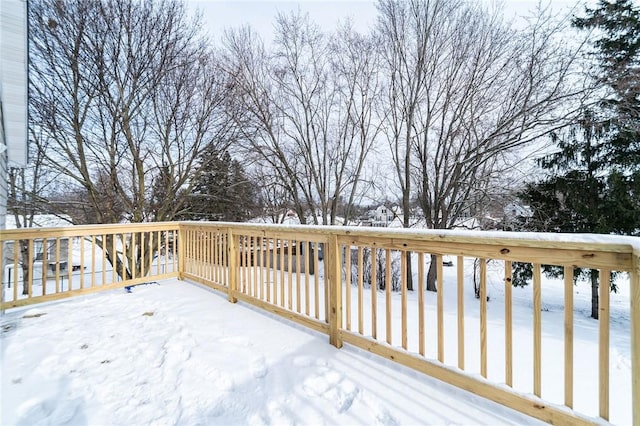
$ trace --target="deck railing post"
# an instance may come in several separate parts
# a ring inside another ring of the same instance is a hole
[[[228,300],[232,303],[237,303],[237,298],[234,296],[237,289],[237,274],[238,258],[239,236],[235,236],[231,228],[227,228],[228,248],[228,265],[229,271],[228,278],[229,276],[228,289]]]
[[[332,233],[330,236],[327,246],[328,250],[324,257],[326,262],[328,260],[329,269],[328,273],[329,287],[329,299],[324,303],[329,303],[329,328],[330,344],[338,348],[342,348],[343,342],[340,332],[342,325],[342,305],[341,300],[342,296],[341,251],[338,242],[337,235]]]
[[[631,335],[632,393],[632,422],[634,426],[640,426],[640,250],[634,248],[633,261],[633,269],[631,273],[630,311],[631,321],[630,319]]]

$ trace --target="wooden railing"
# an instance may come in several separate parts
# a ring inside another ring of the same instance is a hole
[[[231,302],[243,301],[329,335],[330,343],[340,348],[344,341],[552,424],[585,424],[612,421],[640,425],[640,239],[630,238],[580,236],[504,233],[435,232],[360,228],[316,227],[218,223],[182,222],[142,226],[80,227],[54,231],[13,231],[2,234],[5,253],[10,242],[25,241],[32,258],[37,240],[56,240],[55,253],[64,246],[57,239],[75,237],[85,241],[81,265],[92,264],[84,280],[69,274],[73,289],[58,289],[61,273],[53,273],[54,294],[34,294],[35,281],[28,286],[32,291],[25,296],[14,292],[19,279],[14,275],[11,289],[2,301],[3,309],[64,296],[174,276],[202,284],[226,293]],[[576,323],[574,273],[576,267],[598,270],[600,278],[599,320],[585,320],[584,312]],[[621,286],[629,286],[630,306],[623,307],[629,326],[611,328],[610,281],[611,273],[622,273]],[[533,273],[528,300],[515,300],[512,284],[514,261],[526,264]],[[542,273],[544,266],[554,265],[562,270],[561,306],[545,308],[545,295],[552,289]],[[431,262],[436,273],[437,292],[424,291]],[[595,334],[585,344],[583,324],[593,324]],[[619,377],[630,368],[617,368],[630,360],[631,377]],[[488,289],[499,290],[499,297],[490,297]],[[153,252],[151,263],[131,260],[144,259]],[[620,354],[620,341],[629,342],[626,349]],[[112,272],[110,252],[119,274]],[[93,265],[103,265],[101,273]],[[21,262],[13,260],[14,270]],[[615,352],[609,342],[615,339]],[[58,263],[64,256],[55,254]]]
[[[2,279],[2,295],[0,310],[104,290],[129,286],[150,281],[178,276],[177,251],[178,223],[150,223],[131,225],[95,225],[58,228],[33,228],[1,231],[0,236],[0,275]]]

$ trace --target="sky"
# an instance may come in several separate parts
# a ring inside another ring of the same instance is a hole
[[[226,28],[250,24],[264,39],[269,40],[273,27],[273,17],[280,12],[294,12],[298,10],[309,14],[313,21],[323,28],[328,29],[334,28],[339,20],[350,19],[358,30],[365,31],[372,26],[375,22],[377,12],[375,2],[364,0],[311,0],[289,1],[251,0],[188,0],[191,10],[202,10],[205,27],[214,38],[218,38]],[[502,0],[505,17],[517,19],[528,14],[538,4],[538,0]],[[556,0],[550,3],[550,7],[559,13],[581,4],[585,0]],[[489,0],[484,0],[489,4],[494,4]]]

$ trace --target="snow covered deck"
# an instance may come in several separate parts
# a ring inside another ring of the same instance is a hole
[[[539,424],[536,420],[348,345],[339,350],[328,344],[327,337],[241,303],[231,305],[224,294],[172,279],[149,285],[135,286],[130,294],[120,289],[12,311],[1,318],[2,406],[0,424],[182,424],[269,425],[306,424]]]

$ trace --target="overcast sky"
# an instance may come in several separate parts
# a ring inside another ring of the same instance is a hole
[[[304,13],[309,13],[311,19],[323,28],[331,30],[335,27],[338,20],[351,19],[358,30],[364,31],[375,23],[376,11],[375,1],[359,0],[311,0],[289,1],[251,0],[189,0],[188,3],[193,10],[201,9],[205,26],[210,34],[217,39],[222,33],[225,28],[250,24],[266,41],[271,38],[273,28],[274,16],[279,12],[286,12],[300,10]],[[539,0],[503,0],[504,13],[508,19],[526,15],[537,6]],[[553,0],[551,7],[561,13],[578,4],[582,4],[585,0]],[[492,0],[483,0],[488,3]],[[579,11],[584,10],[580,6]]]

